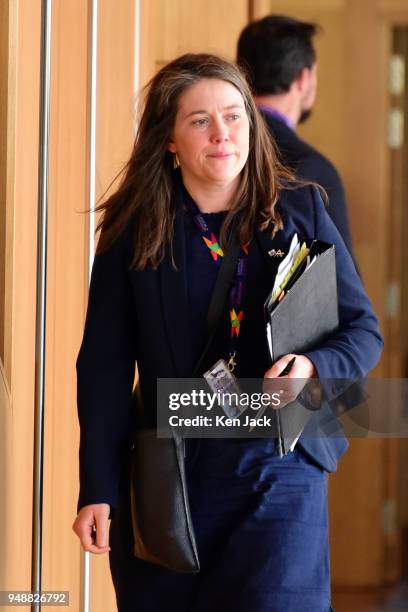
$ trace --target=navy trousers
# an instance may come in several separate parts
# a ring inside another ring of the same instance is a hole
[[[110,565],[119,612],[162,612],[165,608],[182,612],[326,612],[330,610],[330,583],[327,506],[327,474],[298,448],[283,458],[277,456],[274,439],[189,440],[188,442],[189,495],[201,566],[199,575],[178,574],[134,558],[129,493],[124,491],[110,529]]]

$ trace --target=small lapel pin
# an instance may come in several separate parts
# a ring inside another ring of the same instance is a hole
[[[272,257],[282,257],[284,256],[284,252],[279,249],[277,250],[273,249],[269,251],[268,250],[268,255]]]

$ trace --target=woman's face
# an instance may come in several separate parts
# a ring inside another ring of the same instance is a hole
[[[206,186],[213,185],[226,186],[236,181],[248,158],[249,144],[249,122],[242,95],[233,85],[226,81],[215,79],[204,79],[191,86],[180,96],[172,139],[168,148],[172,153],[177,153],[184,179],[191,184]]]

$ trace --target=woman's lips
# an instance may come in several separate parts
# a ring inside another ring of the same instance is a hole
[[[219,159],[226,159],[231,157],[234,156],[234,153],[218,153],[214,154],[209,154],[208,157]]]

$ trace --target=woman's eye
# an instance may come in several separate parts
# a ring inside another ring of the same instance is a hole
[[[240,119],[240,115],[235,113],[228,116],[228,118],[229,120],[234,121],[238,121],[236,120]]]
[[[191,123],[194,125],[200,127],[207,125],[208,121],[207,119],[203,118],[195,120]]]

